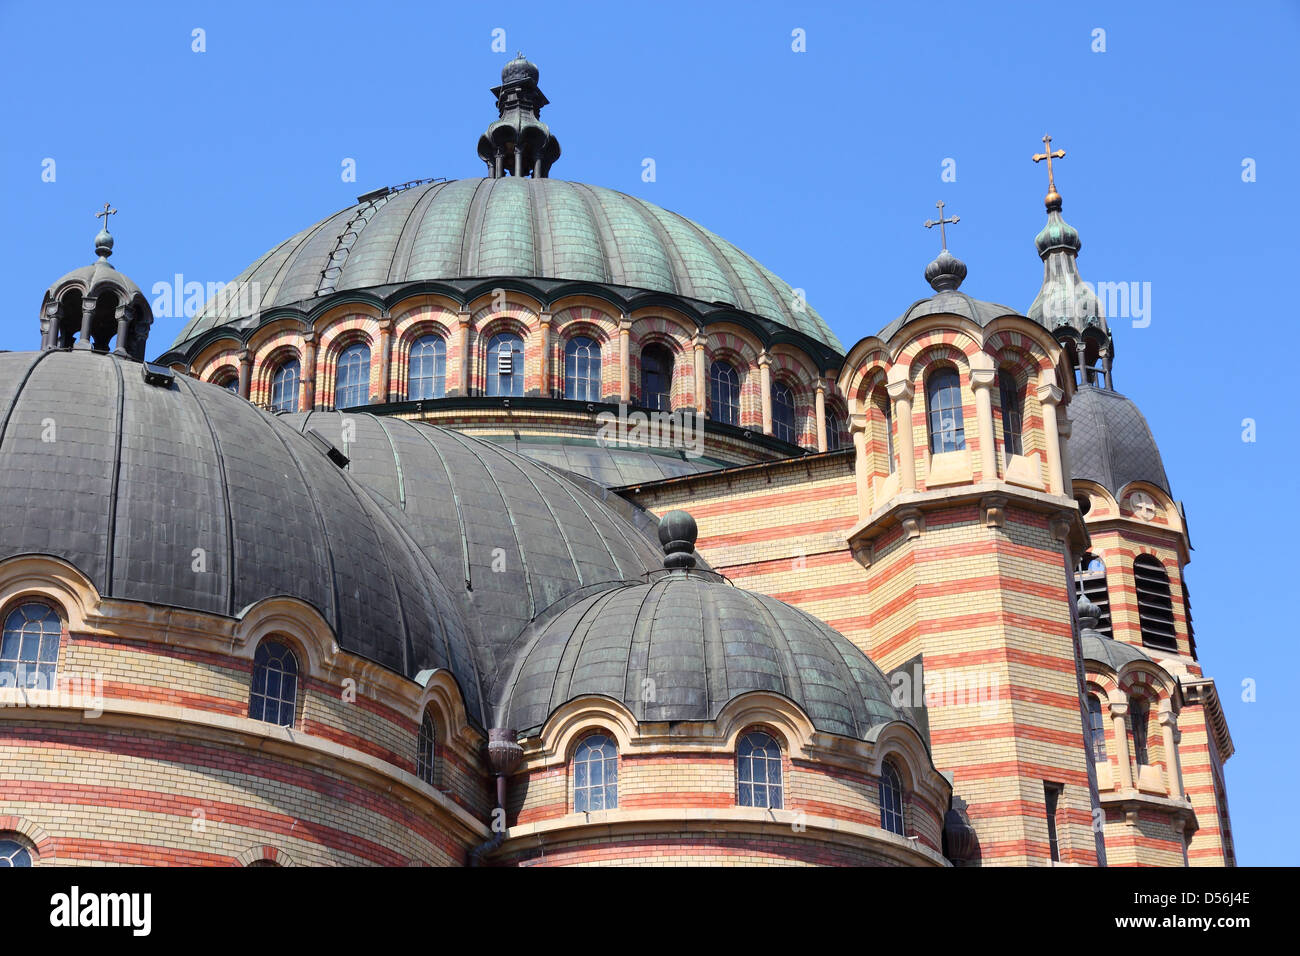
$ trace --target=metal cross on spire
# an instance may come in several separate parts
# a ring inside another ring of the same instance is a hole
[[[1037,153],[1032,156],[1033,161],[1037,163],[1046,160],[1049,177],[1049,196],[1057,192],[1054,183],[1054,172],[1052,164],[1053,159],[1065,158],[1066,154],[1065,149],[1057,149],[1054,153],[1051,149],[1052,136],[1046,135],[1042,138],[1046,150],[1042,153]]]
[[[103,211],[96,213],[95,218],[104,218],[104,230],[108,232],[108,226],[109,222],[108,217],[119,212],[115,209],[112,209],[109,203],[105,202]]]
[[[924,224],[926,228],[931,228],[938,225],[941,231],[941,239],[942,249],[946,251],[946,234],[945,225],[958,223],[961,219],[956,216],[948,218],[944,218],[943,213],[943,209],[945,205],[944,201],[939,201],[935,204],[939,211],[939,219],[935,220],[927,220]]]

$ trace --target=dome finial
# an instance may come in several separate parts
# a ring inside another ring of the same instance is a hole
[[[945,224],[954,224],[960,222],[960,217],[956,216],[945,218],[943,214],[944,203],[941,199],[935,204],[939,211],[939,218],[935,220],[927,220],[924,224],[926,228],[941,227],[941,251],[938,257],[927,266],[924,277],[936,291],[945,291],[956,290],[967,275],[967,266],[947,250]]]
[[[658,530],[658,537],[665,553],[664,567],[670,569],[690,569],[695,567],[696,563],[694,552],[698,529],[695,519],[687,512],[682,510],[672,510],[662,516]]]
[[[1046,160],[1049,179],[1049,190],[1045,200],[1046,208],[1050,211],[1059,211],[1062,206],[1062,199],[1055,186],[1052,160],[1063,158],[1067,155],[1064,149],[1051,150],[1052,137],[1049,133],[1042,138],[1045,148],[1045,152],[1033,154],[1032,159],[1036,163]]]
[[[108,217],[119,212],[111,208],[111,204],[106,202],[102,211],[95,214],[97,218],[104,218],[103,227],[95,238],[95,252],[102,259],[107,259],[113,252],[114,240],[108,230]]]
[[[548,176],[551,165],[560,157],[559,141],[540,118],[540,112],[549,102],[538,86],[539,72],[537,66],[520,53],[504,65],[501,75],[501,84],[491,90],[497,100],[498,118],[479,139],[478,156],[486,163],[491,179],[506,176],[544,178]]]

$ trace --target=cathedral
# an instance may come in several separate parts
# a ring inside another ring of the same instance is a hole
[[[1234,750],[1215,684],[1200,668],[1184,571],[1190,557],[1189,527],[1145,418],[1128,396],[1102,300],[1079,273],[1080,234],[1064,220],[1050,136],[1034,159],[1047,174],[1041,286],[1004,291],[1025,313],[966,293],[967,266],[947,248],[945,207],[928,223],[940,248],[913,303],[872,303],[876,333],[846,346],[800,292],[706,227],[629,194],[551,177],[562,156],[535,65],[521,55],[506,64],[477,152],[482,178],[417,180],[374,190],[265,252],[197,311],[170,346],[150,341],[151,301],[115,264],[106,204],[92,262],[49,284],[40,305],[39,349],[0,356],[0,865],[437,866],[635,865],[1226,866],[1235,864],[1223,766]]]

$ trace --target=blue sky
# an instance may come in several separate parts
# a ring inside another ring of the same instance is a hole
[[[1300,863],[1288,796],[1297,790],[1297,624],[1283,597],[1295,594],[1297,450],[1286,430],[1298,411],[1289,363],[1278,362],[1298,321],[1290,294],[1298,253],[1293,165],[1300,154],[1295,105],[1300,8],[1296,3],[882,4],[392,4],[376,3],[187,3],[0,3],[0,38],[7,86],[0,113],[4,224],[0,235],[0,349],[35,349],[42,290],[60,274],[93,260],[94,211],[114,203],[115,264],[149,293],[156,281],[227,281],[272,245],[377,187],[423,177],[481,176],[476,137],[495,115],[489,89],[516,48],[538,63],[550,105],[544,114],[564,146],[552,175],[620,189],[686,215],[734,242],[801,289],[846,344],[880,329],[928,290],[921,276],[939,241],[921,225],[942,198],[962,222],[949,230],[949,247],[970,266],[965,292],[1026,310],[1043,271],[1031,242],[1044,221],[1045,170],[1029,161],[1047,131],[1069,155],[1057,165],[1065,216],[1083,235],[1080,269],[1089,280],[1150,283],[1149,326],[1116,319],[1115,385],[1140,403],[1159,441],[1176,495],[1186,503],[1195,551],[1188,572],[1202,664],[1217,681],[1238,751],[1226,767],[1238,854],[1244,864]],[[156,320],[148,351],[160,355],[184,321]],[[356,160],[357,182],[341,181],[343,159]],[[506,56],[491,49],[495,28],[505,29]],[[656,182],[641,180],[644,158],[655,159]],[[806,52],[791,51],[793,30],[805,30]],[[1244,418],[1256,421],[1256,442],[1242,441]],[[206,52],[193,52],[193,29],[205,30]],[[955,160],[956,181],[942,181],[944,159]],[[1105,52],[1093,51],[1095,29],[1105,30]],[[1243,182],[1244,160],[1254,160],[1255,182]],[[1255,702],[1242,700],[1245,680],[1255,681]]]

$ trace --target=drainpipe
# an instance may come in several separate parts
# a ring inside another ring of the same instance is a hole
[[[480,866],[483,858],[490,855],[504,842],[508,780],[517,768],[522,758],[522,748],[518,743],[516,730],[502,728],[489,729],[488,752],[488,761],[490,769],[495,776],[496,794],[496,808],[493,813],[492,837],[472,849],[469,854],[469,866],[474,867]]]

